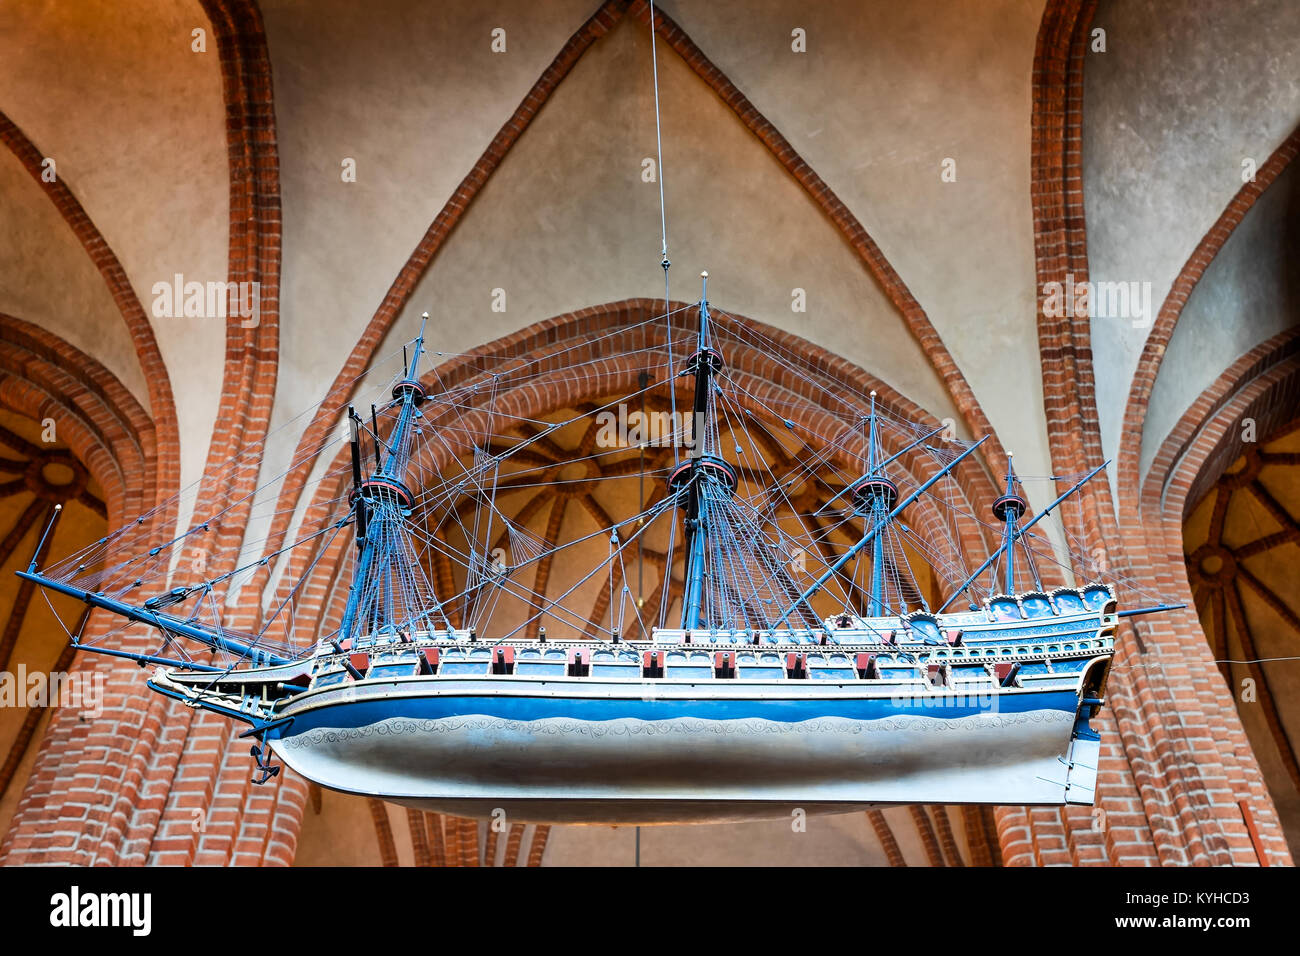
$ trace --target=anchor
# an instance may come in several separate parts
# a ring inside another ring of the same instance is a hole
[[[260,746],[255,744],[250,749],[250,754],[254,757],[257,768],[261,773],[260,777],[256,776],[251,779],[253,783],[259,785],[265,784],[268,780],[278,775],[281,769],[280,765],[272,765],[268,760],[264,760],[264,756],[273,756],[268,749],[265,753]]]
[[[285,717],[253,726],[239,735],[242,738],[253,737],[257,742],[250,749],[250,755],[255,759],[256,767],[262,774],[252,778],[252,783],[261,785],[279,774],[281,766],[272,764],[270,760],[274,758],[274,754],[266,744],[265,737],[266,733],[275,728],[286,727],[293,723],[293,717]]]

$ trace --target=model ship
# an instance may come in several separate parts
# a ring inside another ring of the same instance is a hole
[[[858,409],[858,427],[830,436],[780,417],[743,420],[740,398],[753,384],[727,367],[727,344],[760,334],[710,307],[706,285],[697,304],[652,318],[638,388],[578,417],[656,397],[671,406],[669,446],[649,464],[640,448],[578,449],[582,480],[599,483],[605,456],[611,481],[635,477],[651,490],[641,508],[573,541],[543,540],[505,512],[497,498],[538,476],[532,450],[578,419],[540,422],[516,416],[498,400],[503,385],[538,373],[528,361],[483,359],[459,379],[428,360],[423,326],[367,419],[346,407],[346,494],[284,549],[213,577],[193,576],[173,557],[208,526],[198,518],[175,540],[127,554],[140,537],[131,527],[52,567],[20,576],[124,619],[123,629],[78,646],[155,666],[149,686],[161,694],[246,724],[259,783],[287,767],[326,788],[459,815],[484,816],[501,809],[518,821],[636,823],[736,820],[912,803],[1092,804],[1101,742],[1092,722],[1104,698],[1119,613],[1114,585],[1099,580],[1047,590],[1037,566],[1052,550],[1033,529],[1097,472],[1082,477],[1034,518],[1010,466],[986,527],[991,545],[982,560],[943,552],[904,522],[905,511],[925,495],[942,507],[958,467],[977,468],[982,441],[960,442],[942,426],[906,421],[868,395],[826,394],[825,403]],[[280,587],[288,595],[256,634],[225,627],[213,588],[266,567],[289,568],[292,549],[325,536],[349,536],[351,582],[339,615],[315,622],[315,642],[296,642],[285,610],[305,575]],[[633,598],[626,566],[653,539],[666,555],[655,601]],[[851,544],[836,548],[787,494],[794,480],[824,485],[820,511]],[[795,474],[769,463],[751,432],[776,423],[797,450]],[[529,577],[546,557],[564,561],[573,587],[549,597]],[[909,565],[927,553],[942,601],[927,600]],[[568,596],[600,587],[610,593],[599,619]],[[798,375],[807,362],[769,342],[768,354]],[[856,474],[830,464],[830,450],[856,462]],[[681,570],[680,596],[669,601],[674,567]],[[158,646],[141,649],[140,629],[155,633]],[[436,561],[456,569],[434,586]],[[549,368],[563,368],[563,351],[546,358]],[[736,419],[724,444],[720,418]],[[918,460],[931,466],[924,480],[914,478]]]

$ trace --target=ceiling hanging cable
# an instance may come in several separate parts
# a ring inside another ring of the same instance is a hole
[[[667,273],[671,263],[668,257],[665,207],[663,177],[662,144],[660,112],[659,87],[657,69],[657,41],[655,25],[655,12],[653,0],[649,1],[651,35],[652,65],[655,111],[657,151],[657,175],[659,190],[661,221],[661,264],[665,273],[665,281],[667,281]]]
[[[671,263],[668,253],[666,222],[666,209],[663,176],[663,160],[659,87],[657,68],[657,49],[656,24],[654,0],[649,0],[649,15],[651,38],[652,66],[657,154],[656,179],[658,183],[661,224],[661,265],[664,276],[664,304],[668,358],[668,378],[672,432],[676,437],[678,420],[675,396],[676,384],[669,277]],[[679,441],[673,440],[674,466],[679,463]]]

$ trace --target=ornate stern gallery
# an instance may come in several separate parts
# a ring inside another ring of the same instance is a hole
[[[107,7],[10,5],[0,15],[0,371],[0,673],[0,863],[481,865],[760,863],[891,865],[1289,865],[1300,840],[1300,588],[1300,391],[1296,387],[1299,9],[1270,0],[1242,18],[1227,4],[1093,2],[763,5],[626,2],[461,4],[137,0]]]

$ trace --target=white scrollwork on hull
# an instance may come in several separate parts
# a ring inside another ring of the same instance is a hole
[[[854,721],[841,718],[817,718],[800,722],[778,722],[754,719],[736,720],[709,720],[697,718],[677,718],[655,721],[626,718],[609,721],[589,721],[559,718],[526,721],[474,716],[431,719],[391,718],[358,728],[319,729],[283,739],[280,743],[293,751],[322,744],[359,740],[375,735],[451,734],[487,730],[537,734],[550,736],[576,734],[596,738],[608,736],[655,736],[711,734],[726,736],[751,736],[820,733],[855,734],[878,732],[966,732],[1034,723],[1073,723],[1073,715],[1060,711],[1045,710],[1013,714],[985,714],[946,719],[921,716],[888,718],[872,721]]]

